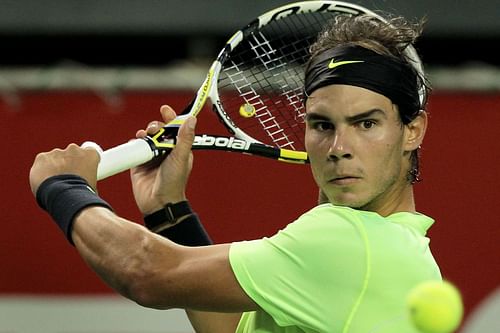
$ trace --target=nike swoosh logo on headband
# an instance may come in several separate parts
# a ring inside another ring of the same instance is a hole
[[[332,58],[328,65],[329,70],[330,69],[333,69],[339,66],[345,65],[348,64],[364,62],[365,61],[341,61],[335,62],[335,60],[336,59]]]

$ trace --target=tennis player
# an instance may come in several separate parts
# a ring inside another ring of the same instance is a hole
[[[368,16],[353,17],[340,16],[324,32],[313,47],[305,78],[306,127],[305,138],[314,178],[320,189],[320,204],[298,218],[273,237],[229,244],[213,245],[186,199],[185,190],[192,163],[191,145],[194,137],[195,119],[190,119],[180,128],[178,145],[159,166],[143,166],[131,171],[135,198],[151,230],[116,215],[105,201],[95,194],[98,154],[92,149],[83,149],[73,144],[63,149],[37,155],[30,173],[31,188],[42,208],[46,209],[83,258],[105,282],[123,295],[144,306],[161,309],[185,308],[197,332],[416,332],[404,317],[406,293],[416,284],[427,279],[441,279],[440,271],[431,253],[426,233],[434,220],[416,212],[412,186],[418,179],[418,150],[426,132],[427,116],[419,92],[426,87],[425,78],[418,75],[401,51],[414,42],[421,32],[422,23],[414,24],[398,17],[385,24]],[[147,129],[136,133],[140,137],[155,132],[162,123],[153,121]],[[161,110],[164,123],[174,118],[176,113],[165,105]]]

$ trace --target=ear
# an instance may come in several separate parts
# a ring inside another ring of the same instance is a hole
[[[412,151],[418,148],[422,144],[426,131],[427,127],[428,119],[427,113],[425,111],[421,111],[417,117],[410,123],[405,125],[405,132],[404,151]]]

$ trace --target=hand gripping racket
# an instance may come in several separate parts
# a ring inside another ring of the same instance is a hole
[[[309,56],[309,47],[316,39],[318,34],[329,20],[339,14],[357,15],[367,13],[383,20],[380,16],[360,6],[340,1],[302,1],[282,6],[262,14],[232,36],[224,46],[211,66],[204,81],[189,106],[175,119],[154,135],[140,139],[136,139],[102,152],[97,177],[100,180],[149,161],[171,150],[175,146],[177,130],[188,116],[197,116],[209,98],[212,105],[212,109],[232,136],[196,135],[192,149],[207,149],[231,151],[272,158],[280,161],[305,164],[308,160],[304,145],[304,129],[303,118],[305,114],[303,99],[304,66]],[[411,46],[406,49],[418,71],[422,72],[420,61],[415,51]]]

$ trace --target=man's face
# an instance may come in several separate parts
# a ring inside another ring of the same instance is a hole
[[[406,127],[402,125],[396,106],[385,96],[363,88],[345,85],[330,85],[316,90],[308,97],[307,104],[305,142],[314,178],[318,185],[332,203],[343,206],[373,211],[378,211],[392,205],[391,201],[398,200],[404,188],[408,185],[406,177],[409,166],[409,152],[404,150]]]

